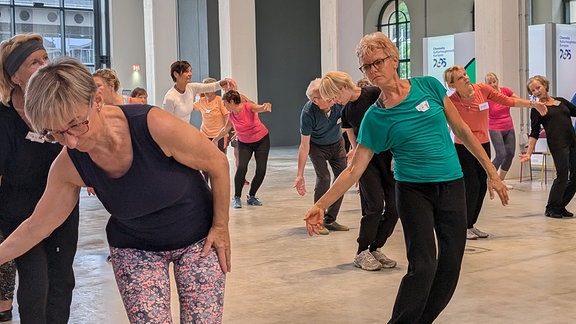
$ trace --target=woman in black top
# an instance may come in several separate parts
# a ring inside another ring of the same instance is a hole
[[[543,125],[546,132],[547,141],[556,169],[556,177],[550,190],[545,212],[545,216],[554,218],[573,217],[573,213],[569,212],[566,208],[576,192],[576,137],[570,117],[576,117],[576,107],[563,97],[552,97],[548,94],[549,88],[549,81],[542,76],[536,75],[529,79],[527,83],[527,90],[541,102],[548,106],[548,114],[542,117],[535,109],[531,109],[530,115],[531,119],[531,130],[527,152],[521,156],[521,162],[529,161]]]
[[[27,83],[32,74],[48,61],[48,56],[42,45],[43,39],[38,33],[28,35],[17,35],[0,44],[0,92],[2,99],[0,106],[0,174],[2,181],[0,188],[0,221],[1,231],[8,237],[32,213],[46,186],[48,172],[53,161],[62,149],[61,145],[45,142],[40,134],[33,131],[29,120],[24,113],[24,96]],[[61,216],[67,217],[65,222],[23,255],[15,259],[18,272],[19,282],[17,296],[21,323],[68,323],[72,293],[75,283],[72,265],[76,250],[78,234],[78,203]]]

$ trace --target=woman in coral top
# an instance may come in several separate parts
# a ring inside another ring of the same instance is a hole
[[[241,208],[241,195],[245,180],[248,164],[252,156],[255,155],[256,165],[256,169],[254,177],[251,182],[249,192],[246,203],[252,206],[261,206],[262,204],[255,195],[263,181],[266,173],[267,163],[270,147],[270,143],[268,130],[258,117],[258,113],[263,112],[271,112],[271,104],[267,103],[260,105],[251,102],[234,90],[225,93],[223,97],[224,105],[229,112],[228,121],[217,136],[212,141],[216,142],[226,134],[228,134],[233,127],[236,131],[238,142],[239,160],[234,179],[235,191],[233,206],[235,208]]]
[[[490,156],[490,145],[488,121],[489,105],[488,100],[510,107],[534,107],[544,116],[547,111],[546,106],[538,102],[529,101],[525,99],[508,97],[498,92],[486,84],[471,84],[465,69],[457,64],[447,69],[444,73],[444,79],[447,85],[456,90],[449,98],[457,109],[462,118],[482,145],[488,156]],[[467,239],[487,238],[489,235],[475,227],[487,189],[487,176],[485,171],[477,160],[466,148],[459,138],[455,136],[455,145],[464,176],[466,192],[467,216]]]
[[[508,172],[514,157],[516,142],[513,120],[510,114],[510,106],[502,105],[493,101],[489,100],[489,131],[490,139],[494,148],[496,157],[491,161],[499,172],[500,179],[504,180]],[[495,73],[491,72],[486,74],[485,79],[485,83],[489,85],[498,92],[508,97],[519,98],[510,88],[499,86],[499,80]],[[512,188],[507,185],[510,190]]]

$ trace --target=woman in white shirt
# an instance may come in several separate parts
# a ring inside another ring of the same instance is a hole
[[[225,91],[237,89],[236,82],[229,78],[224,79],[216,82],[204,84],[205,83],[190,82],[192,77],[192,71],[190,63],[186,61],[177,61],[172,63],[170,71],[172,80],[176,83],[166,94],[163,103],[163,109],[188,123],[190,122],[190,115],[194,108],[193,104],[196,100],[196,95],[201,93],[212,92],[222,89]]]

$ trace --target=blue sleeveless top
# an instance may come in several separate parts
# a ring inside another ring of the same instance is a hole
[[[111,215],[106,228],[109,245],[118,248],[132,248],[151,251],[165,251],[179,249],[195,243],[206,237],[212,224],[213,214],[213,195],[199,171],[190,168],[165,155],[150,134],[147,123],[147,114],[153,106],[145,105],[120,106],[128,121],[133,151],[133,162],[126,174],[119,178],[111,178],[95,164],[87,153],[68,148],[68,153],[85,184],[93,188],[102,204]]]

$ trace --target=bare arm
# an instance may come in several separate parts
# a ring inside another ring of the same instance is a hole
[[[223,128],[222,128],[217,136],[213,138],[212,142],[216,143],[223,137],[231,131],[233,127],[231,122],[228,120],[227,120]]]
[[[299,194],[304,197],[306,190],[304,176],[304,171],[308,156],[310,147],[310,135],[301,135],[301,141],[298,152],[297,172],[297,176],[295,180],[294,186]]]
[[[343,129],[347,135],[348,139],[350,143],[350,151],[346,154],[348,165],[351,161],[353,156],[353,152],[354,152],[357,146],[357,144],[356,137],[352,128],[343,128]]]
[[[462,119],[452,102],[447,96],[444,97],[445,113],[448,122],[453,132],[462,142],[465,146],[476,158],[487,172],[488,178],[488,187],[491,199],[494,199],[494,190],[496,190],[503,205],[507,204],[509,200],[506,187],[502,182],[494,166],[479,142],[473,134],[468,126]]]
[[[0,265],[23,254],[47,237],[59,226],[66,220],[78,201],[80,189],[84,185],[77,171],[65,150],[63,150],[55,160],[50,170],[45,191],[35,208],[31,216],[22,223],[0,246]]]
[[[255,104],[256,103],[251,103],[249,107],[251,111],[256,113],[265,112],[271,112],[272,110],[272,105],[269,103],[265,103],[261,105]]]
[[[533,154],[535,148],[536,142],[537,144],[537,139],[533,137],[529,137],[528,148],[527,146],[527,151],[519,156],[521,157],[520,161],[523,162],[530,160],[532,154]]]
[[[228,203],[230,199],[230,186],[228,161],[225,155],[194,127],[170,115],[159,109],[151,109],[148,115],[148,122],[151,135],[167,156],[171,156],[180,163],[193,169],[206,171],[210,174],[213,199],[213,223],[204,246],[203,255],[207,255],[211,248],[215,248],[218,255],[220,266],[223,272],[229,272],[231,268],[229,231],[228,227],[229,213]]]
[[[309,235],[318,234],[318,230],[322,228],[323,224],[324,211],[339,198],[362,176],[374,154],[374,152],[365,146],[359,144],[355,150],[351,163],[342,172],[326,193],[318,200],[314,206],[309,209],[304,219],[306,222],[307,230]]]

